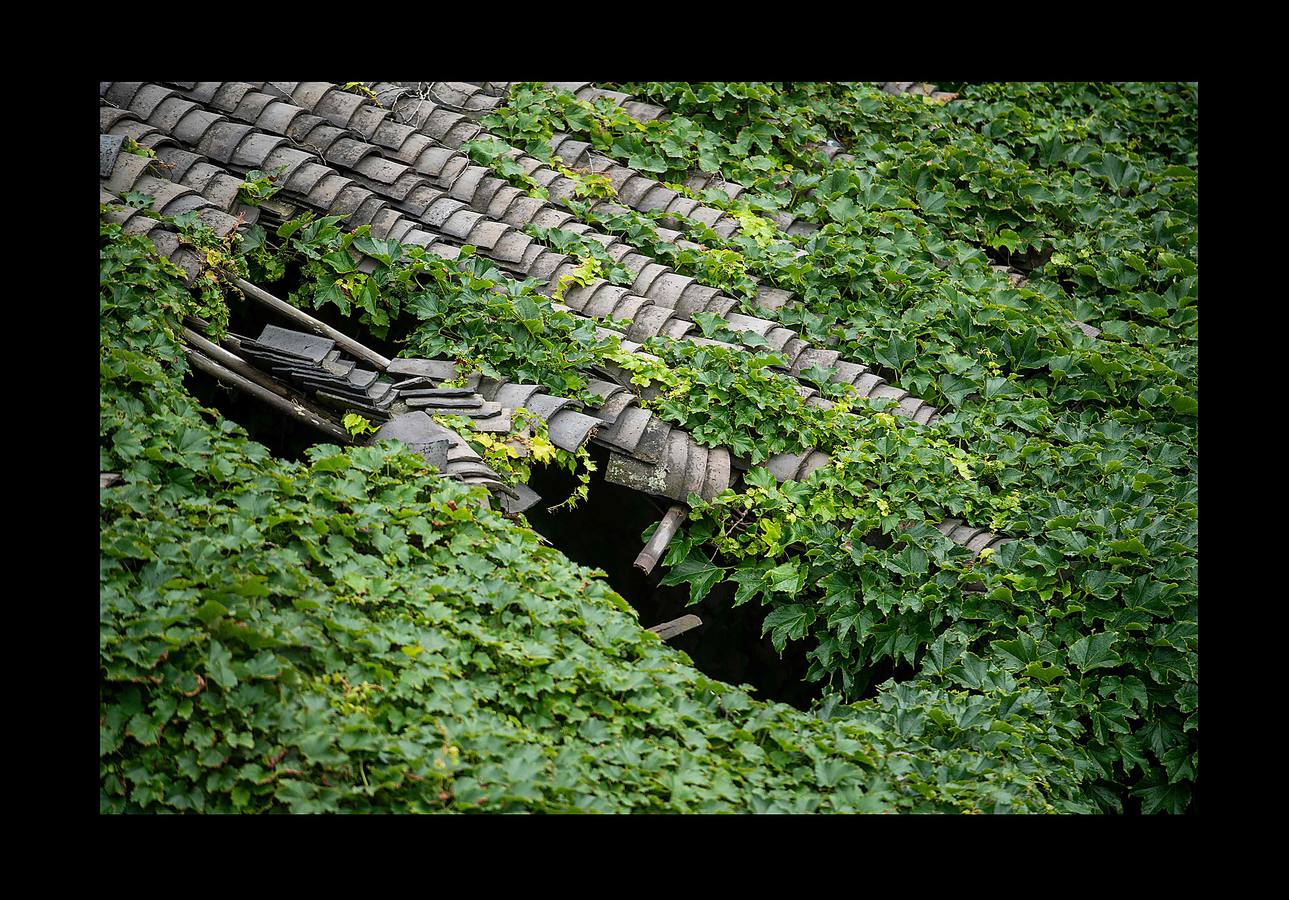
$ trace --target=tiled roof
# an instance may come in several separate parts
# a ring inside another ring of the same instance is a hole
[[[374,98],[325,82],[104,82],[100,84],[100,200],[114,203],[130,191],[153,195],[165,216],[196,209],[201,220],[222,235],[263,215],[285,220],[306,211],[345,216],[346,226],[370,225],[373,237],[417,245],[450,260],[468,243],[509,277],[536,279],[552,294],[578,263],[522,231],[526,225],[563,228],[595,241],[636,278],[629,287],[600,280],[567,289],[557,307],[621,337],[624,351],[643,354],[639,344],[654,335],[719,345],[699,335],[692,316],[699,311],[720,315],[732,331],[757,334],[786,359],[788,378],[812,367],[832,368],[832,382],[853,385],[859,397],[895,400],[894,413],[924,424],[936,418],[936,409],[830,349],[811,347],[798,333],[771,320],[734,311],[739,301],[667,267],[614,236],[595,232],[563,206],[573,195],[574,181],[513,147],[507,151],[550,195],[550,202],[530,197],[458,152],[463,143],[486,134],[475,120],[505,102],[510,83],[368,84]],[[591,439],[611,449],[607,479],[681,502],[692,492],[709,499],[737,482],[746,465],[723,448],[708,448],[641,407],[624,372],[620,384],[596,379],[591,388],[606,399],[601,408],[582,411],[574,401],[542,393],[540,387],[473,377],[466,394],[447,394],[436,386],[456,374],[449,361],[394,359],[378,380],[360,387],[339,372],[349,362],[339,355],[318,361],[312,373],[274,360],[263,336],[241,344],[252,361],[306,389],[319,404],[359,411],[386,422],[377,434],[413,428],[421,445],[449,440],[448,472],[509,494],[497,475],[459,449],[467,444],[426,427],[431,412],[466,414],[480,431],[496,426],[521,404],[546,420],[554,443],[570,450]],[[591,150],[587,144],[556,134],[551,147],[564,162],[607,175],[622,202],[638,210],[656,209],[702,220],[720,234],[733,234],[737,222]],[[112,214],[130,230],[147,234],[192,277],[201,266],[169,231],[141,212],[116,205]],[[831,461],[826,453],[810,450],[773,456],[766,466],[779,480],[800,480]],[[255,208],[238,201],[238,188],[251,170],[274,172],[281,192]],[[977,550],[1004,539],[954,522],[940,526],[952,538]],[[647,119],[666,115],[660,107],[646,109],[622,93],[600,91],[633,114],[645,110]],[[796,302],[790,292],[764,287],[758,300],[772,309]],[[126,137],[155,152],[157,160],[121,151]],[[814,388],[796,381],[797,389],[810,404],[830,405]],[[584,97],[599,91],[587,83],[553,83]],[[790,233],[807,233],[813,226],[780,218],[778,224]],[[693,248],[680,232],[663,228],[660,237]],[[602,200],[593,203],[605,212],[623,211],[622,205]],[[375,262],[362,258],[359,267],[370,272]],[[742,188],[726,184],[726,192],[735,197]]]

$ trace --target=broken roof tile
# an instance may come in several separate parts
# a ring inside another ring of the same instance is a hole
[[[430,397],[444,399],[467,398],[472,396],[476,393],[464,387],[438,388],[422,386],[410,386],[410,381],[422,385],[428,383],[421,379],[412,379],[407,382],[402,382],[395,385],[404,397]]]
[[[450,360],[400,357],[392,360],[385,372],[390,375],[427,377],[440,381],[452,379],[457,376],[455,363]]]
[[[445,409],[480,409],[486,401],[478,394],[471,392],[455,396],[437,396],[433,394],[426,394],[416,391],[401,393],[410,407],[417,407],[432,406]]]
[[[388,439],[396,439],[408,445],[429,443],[443,439],[445,430],[424,413],[416,412],[392,417],[373,434],[372,442]],[[445,448],[449,442],[444,440]]]
[[[481,405],[469,406],[462,406],[452,405],[451,401],[438,398],[415,398],[405,401],[410,409],[422,409],[431,414],[457,415],[472,418],[485,418],[497,416],[502,411],[502,407],[495,403],[484,401]]]
[[[389,413],[378,406],[346,397],[327,390],[317,390],[314,396],[325,405],[344,411],[357,411],[370,419],[383,421],[389,418]]]
[[[267,324],[257,339],[259,344],[286,354],[300,357],[319,364],[325,355],[335,347],[335,340],[304,332],[294,331]]]

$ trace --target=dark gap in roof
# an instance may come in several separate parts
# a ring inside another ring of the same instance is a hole
[[[320,443],[337,443],[321,432],[278,411],[257,398],[219,382],[190,364],[185,383],[192,395],[205,406],[212,407],[244,428],[252,439],[266,446],[275,458],[304,462],[306,449]],[[230,311],[229,332],[256,339],[267,325],[299,329],[283,317],[254,302],[230,297],[228,305]],[[268,290],[285,301],[288,292],[283,281]],[[205,336],[217,343],[213,337]]]
[[[193,397],[203,406],[216,409],[225,417],[243,427],[251,438],[265,446],[275,458],[301,462],[305,461],[304,451],[313,445],[330,442],[324,434],[271,407],[262,401],[237,389],[223,384],[190,364],[185,385]]]
[[[602,480],[608,464],[608,450],[593,445],[590,452],[597,466],[587,499],[575,509],[549,513],[545,509],[566,499],[576,482],[568,473],[549,467],[536,467],[529,484],[543,499],[525,514],[531,526],[574,562],[606,571],[608,584],[637,609],[642,627],[649,627],[693,612],[704,624],[667,642],[688,655],[700,672],[726,683],[752,685],[759,699],[783,702],[805,710],[822,695],[822,685],[805,682],[807,643],[791,642],[781,657],[760,629],[767,610],[753,602],[733,608],[734,584],[718,585],[698,606],[688,606],[689,586],[659,586],[668,569],[661,564],[648,576],[632,565],[644,544],[640,533],[663,516],[668,503]]]
[[[893,678],[897,681],[904,681],[913,679],[917,671],[906,663],[894,664],[890,658],[885,658],[879,662],[870,664],[865,670],[855,672],[854,689],[856,701],[872,699],[878,695],[880,685]]]
[[[361,311],[352,307],[348,316],[342,314],[336,305],[328,303],[316,309],[312,306],[312,296],[307,294],[292,301],[289,294],[299,288],[300,280],[298,265],[289,265],[283,278],[274,283],[259,282],[252,278],[248,280],[285,302],[289,303],[383,356],[392,359],[405,347],[400,341],[420,323],[413,317],[401,312],[384,339],[376,337],[360,319]],[[264,325],[270,324],[301,331],[301,326],[251,300],[240,301],[232,294],[229,304],[235,324],[230,325],[230,330],[253,338],[257,337]]]
[[[1009,266],[1022,274],[1027,275],[1046,264],[1052,256],[1053,248],[1049,240],[1041,249],[1028,248],[1023,252],[1012,253],[1005,248],[996,248],[985,244],[980,247],[994,264]]]
[[[668,503],[602,480],[608,465],[608,449],[588,443],[597,467],[588,498],[576,508],[548,514],[547,507],[565,501],[577,484],[575,477],[556,467],[537,465],[529,484],[543,499],[526,514],[529,524],[569,558],[585,566],[606,570],[609,584],[639,611],[641,626],[648,627],[694,612],[704,624],[668,642],[687,654],[700,671],[726,683],[751,685],[760,699],[783,702],[805,710],[822,696],[824,685],[805,682],[810,645],[792,641],[781,656],[761,630],[767,610],[754,602],[733,608],[734,584],[717,585],[697,607],[688,606],[689,586],[659,586],[667,570],[661,563],[650,576],[633,567],[634,559],[643,546],[642,530],[662,517]],[[222,385],[200,372],[187,378],[194,397],[236,421],[280,459],[303,460],[306,448],[328,440],[324,435],[269,408],[260,401]],[[399,316],[385,339],[378,339],[354,315],[344,316],[333,304],[314,310],[303,298],[296,304],[310,314],[391,359],[403,348],[402,340],[419,324],[409,316]],[[277,314],[252,301],[230,301],[230,331],[255,339],[267,324],[294,327]],[[299,283],[298,266],[289,266],[284,279],[261,286],[286,302]],[[871,692],[889,674],[882,671]]]
[[[718,584],[698,606],[688,606],[689,586],[659,586],[667,569],[661,564],[648,576],[632,565],[643,544],[641,532],[664,515],[668,502],[603,480],[608,464],[608,449],[588,443],[597,468],[588,498],[575,509],[549,513],[545,509],[566,499],[577,485],[575,477],[556,467],[537,465],[529,485],[543,497],[526,515],[530,524],[571,560],[607,572],[609,584],[635,607],[645,628],[693,613],[703,619],[703,625],[668,641],[674,647],[686,653],[701,672],[726,683],[751,685],[759,698],[807,709],[824,694],[825,685],[804,680],[809,664],[805,654],[814,645],[791,641],[781,655],[761,632],[767,609],[754,602],[733,607],[734,584]],[[303,461],[306,448],[328,440],[324,435],[203,374],[197,372],[187,378],[194,397],[242,425],[254,440],[264,444],[278,458]],[[418,324],[408,316],[399,316],[386,340],[377,339],[354,315],[345,317],[331,304],[317,311],[301,301],[303,310],[392,359],[402,347],[402,339]],[[250,301],[230,302],[230,332],[257,339],[266,324],[294,327],[272,311]],[[861,687],[865,698],[876,694],[877,685],[896,675],[909,675],[886,662],[870,668]],[[281,281],[264,287],[284,301],[298,284],[298,269],[292,266]]]
[[[407,355],[412,356],[420,355],[415,348],[410,348],[407,343],[408,336],[422,324],[420,319],[402,310],[399,315],[391,324],[385,340],[366,344],[392,359],[402,352],[407,350]],[[364,329],[364,336],[370,338],[370,334]]]

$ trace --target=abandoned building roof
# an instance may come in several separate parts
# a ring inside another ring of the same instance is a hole
[[[410,558],[453,557],[451,572],[406,574],[419,606],[373,641],[394,659],[317,671],[336,716],[367,716],[374,693],[424,690],[435,698],[434,723],[383,756],[418,748],[397,772],[344,764],[316,710],[297,716],[312,731],[281,752],[221,725],[220,741],[254,749],[268,774],[226,799],[238,808],[329,810],[330,777],[354,783],[355,810],[383,791],[450,808],[620,809],[599,795],[607,776],[587,759],[612,752],[624,772],[648,767],[648,728],[632,739],[605,724],[643,709],[680,735],[663,769],[625,808],[814,810],[796,791],[803,777],[832,809],[1188,810],[1197,784],[1197,303],[1195,86],[878,83],[311,82],[100,82],[100,206],[104,232],[134,240],[177,287],[207,301],[173,335],[195,396],[236,397],[266,421],[307,434],[313,476],[350,472],[352,481],[283,500],[282,522],[308,507],[322,517],[285,565],[202,594],[202,667],[175,683],[185,699],[279,677],[270,656],[305,633],[263,637],[228,607],[281,591],[298,611],[317,607],[316,572],[327,571],[360,616],[387,595]],[[638,638],[588,610],[629,606],[601,590],[588,547],[630,543],[626,576],[723,602],[638,623],[674,647],[755,616],[753,640],[818,688],[811,714],[782,713],[804,742],[761,735],[748,702],[690,672],[649,700],[667,664],[620,664],[648,654],[617,645]],[[141,484],[167,504],[192,478],[156,490],[155,468],[210,445],[190,418],[174,451],[104,430],[100,485],[130,517]],[[120,691],[104,741],[162,747],[167,703],[143,708],[152,684],[133,643],[103,667]],[[148,544],[134,534],[112,537],[113,566],[112,615],[129,619],[128,597],[189,590],[162,557],[183,541]],[[525,530],[552,510],[559,466],[617,506],[561,544]],[[200,807],[115,762],[104,764],[104,808]],[[197,567],[224,553],[254,553],[263,530],[240,523],[184,551]],[[102,383],[127,394],[153,378],[133,344],[118,357],[104,350]],[[202,478],[246,478],[225,510],[277,519],[251,476],[211,459]],[[449,737],[441,721],[466,708],[427,681],[479,678],[478,720]],[[449,641],[412,628],[458,615],[465,621],[461,660],[447,661]],[[419,507],[387,479],[427,477],[446,492]],[[399,511],[374,525],[362,482],[380,483]],[[458,763],[452,741],[489,762],[426,787]],[[579,787],[563,785],[564,738],[577,744]],[[512,675],[539,707],[501,703]],[[103,301],[118,342],[138,324]],[[415,702],[381,719],[394,732],[417,717]],[[483,610],[438,606],[436,598],[461,595]],[[407,661],[441,668],[421,679]]]
[[[551,293],[576,264],[566,255],[547,249],[521,229],[528,224],[563,228],[593,239],[637,277],[629,288],[599,278],[566,291],[557,307],[598,322],[629,323],[621,335],[629,350],[656,335],[707,343],[692,319],[695,312],[716,313],[734,333],[754,335],[785,356],[789,376],[813,367],[832,368],[832,382],[853,385],[858,398],[889,398],[895,413],[922,424],[934,420],[937,409],[834,350],[812,347],[795,332],[768,319],[732,312],[738,301],[667,267],[611,235],[594,232],[555,202],[573,196],[573,180],[512,148],[516,161],[550,191],[550,200],[537,203],[455,150],[483,132],[473,119],[502,103],[502,86],[436,82],[440,102],[422,96],[416,85],[372,84],[367,97],[327,83],[101,83],[100,87],[100,190],[118,200],[130,191],[156,196],[156,210],[166,217],[194,210],[220,234],[269,214],[285,219],[305,211],[346,216],[353,226],[370,225],[374,237],[416,244],[451,259],[468,243],[514,277],[538,278]],[[575,410],[571,400],[534,392],[524,399],[534,413],[548,410],[555,444],[574,448],[591,439],[613,447],[608,479],[682,503],[692,492],[708,500],[732,485],[748,465],[724,448],[707,448],[637,405],[626,386],[597,382],[607,402],[588,416]],[[607,174],[621,200],[638,210],[660,210],[693,217],[728,235],[738,223],[590,150],[590,145],[556,136],[551,147],[564,162]],[[810,450],[773,456],[766,466],[779,480],[801,480],[829,461],[826,453]],[[283,187],[272,202],[254,208],[238,200],[237,188],[249,171],[276,171]],[[381,418],[393,400],[330,390],[313,376],[319,400]],[[473,428],[484,429],[525,386],[483,385],[479,396],[490,403],[499,389],[504,392],[496,409],[475,418]],[[448,360],[436,375],[409,359],[392,360],[387,375],[418,374],[434,384],[453,377]],[[158,176],[149,157],[119,152],[125,137],[154,152],[166,174]],[[158,234],[179,265],[195,275],[201,263]],[[770,288],[757,298],[775,309],[791,302],[791,294]],[[975,550],[996,546],[1006,537],[971,530]],[[136,209],[115,213],[131,231],[149,227]],[[470,481],[499,486],[479,462],[469,463]],[[816,389],[798,380],[797,389],[810,403],[831,405]],[[806,233],[814,226],[785,219],[778,223],[789,233]],[[407,409],[431,407],[428,398],[403,397]],[[676,232],[669,234],[681,245],[691,244]],[[969,532],[949,528],[950,537]]]

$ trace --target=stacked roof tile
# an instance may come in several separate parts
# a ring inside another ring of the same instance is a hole
[[[234,335],[239,342],[239,354],[275,377],[290,382],[303,393],[312,393],[322,405],[348,412],[355,412],[376,420],[389,419],[391,408],[401,394],[391,381],[381,378],[379,372],[359,366],[356,361],[343,356],[333,340],[308,333],[267,325],[257,340]]]
[[[599,280],[566,289],[563,310],[592,319],[628,320],[621,346],[641,355],[639,342],[656,335],[716,344],[695,334],[694,312],[716,312],[736,332],[755,332],[786,358],[791,374],[813,367],[833,369],[833,382],[852,384],[860,397],[890,398],[898,404],[893,411],[922,423],[934,420],[936,410],[831,350],[812,348],[794,332],[772,321],[732,312],[736,301],[671,270],[615,238],[594,232],[551,204],[528,197],[470,161],[455,149],[482,132],[463,113],[443,106],[445,98],[470,115],[489,107],[479,98],[504,96],[437,82],[434,101],[392,84],[375,84],[378,103],[327,82],[103,83],[100,87],[100,198],[111,201],[131,191],[153,195],[163,215],[196,210],[199,217],[222,235],[268,211],[284,217],[307,209],[346,217],[350,226],[369,224],[375,237],[417,244],[451,260],[467,242],[511,272],[540,279],[551,293],[575,264],[518,229],[527,224],[567,228],[597,241],[636,278],[630,288]],[[352,383],[355,369],[330,346],[310,371],[271,356],[284,350],[278,334],[243,343],[247,355],[307,389],[321,402],[388,420],[425,438],[429,412],[466,414],[480,430],[499,430],[507,411],[523,406],[547,421],[554,444],[572,450],[590,438],[611,448],[608,479],[682,502],[692,492],[709,499],[737,482],[737,470],[747,466],[723,448],[707,448],[639,406],[625,373],[617,373],[622,383],[592,381],[605,403],[588,414],[577,410],[573,401],[544,394],[536,387],[473,377],[465,389],[442,389],[441,382],[456,375],[450,361],[395,359],[386,376],[409,376],[405,382]],[[201,262],[139,211],[121,209],[113,214],[150,236],[192,276]],[[811,450],[772,457],[767,467],[780,480],[802,479],[831,460],[825,453]],[[254,208],[238,201],[241,176],[255,169],[271,173],[282,190],[273,201]],[[665,199],[637,181],[633,199],[651,208]],[[580,162],[589,149],[560,139],[556,152]],[[127,138],[156,153],[156,167],[148,157],[124,152]],[[797,384],[807,402],[828,405],[813,388]],[[624,187],[636,174],[618,171]],[[610,161],[588,159],[606,172]],[[551,194],[571,198],[571,179],[568,188]],[[481,483],[500,480],[475,472]]]
[[[589,143],[556,133],[550,141],[551,151],[571,167],[588,169],[593,173],[606,175],[624,202],[640,211],[660,210],[665,214],[697,220],[710,227],[725,239],[739,229],[738,221],[719,210],[687,197],[651,178],[592,151]],[[643,121],[665,118],[668,112],[662,107],[638,101],[625,93],[597,88],[589,82],[547,82],[547,87],[572,93],[580,99],[590,101],[606,96],[635,119]],[[814,233],[818,226],[785,212],[776,212],[768,216],[782,230],[793,235]],[[744,191],[741,187],[734,189],[717,177],[698,173],[690,178],[686,186],[698,192],[711,185],[720,185],[733,200]],[[482,93],[497,91],[504,85],[507,93],[514,82],[488,82],[473,85]],[[671,219],[677,227],[684,227],[681,219]]]
[[[504,483],[500,478],[456,432],[437,423],[424,410],[398,414],[381,426],[372,437],[372,442],[389,439],[399,440],[445,474],[465,483],[483,485],[496,495],[500,494],[503,507],[509,511],[522,511],[536,499],[524,496]]]
[[[192,105],[177,101],[175,91],[141,83],[104,83],[101,93],[131,104],[135,114],[155,113],[163,103],[176,128],[198,112],[200,99],[244,122],[243,128],[223,128],[226,137],[219,141],[192,127],[199,144],[221,147],[223,159],[233,168],[291,165],[282,194],[308,208],[322,205],[331,215],[352,206],[372,217],[374,235],[435,247],[449,258],[456,253],[452,242],[472,243],[500,265],[546,282],[543,288],[550,294],[577,266],[567,255],[544,249],[535,239],[488,215],[472,213],[463,202],[440,192],[445,187],[477,208],[488,207],[505,183],[457,155],[455,162],[436,147],[387,119],[391,110],[369,115],[373,101],[326,83],[273,83],[271,93],[257,90],[254,83],[208,82],[180,89]],[[668,268],[610,236],[583,232],[601,242],[609,255],[637,277],[629,289],[599,279],[567,291],[563,300],[574,312],[594,319],[630,320],[626,338],[640,343],[654,336],[697,339],[692,314],[701,311],[723,316],[732,331],[755,333],[786,358],[788,370],[795,374],[814,366],[830,367],[839,359],[835,351],[813,349],[795,332],[769,320],[730,312],[738,301]],[[921,422],[930,421],[935,409],[869,373],[865,365],[841,361],[832,381],[854,385],[861,398],[889,397],[898,403],[897,412]],[[387,158],[380,146],[348,136],[355,133],[329,122],[349,123],[363,121],[363,130],[404,155],[414,155],[418,169],[433,171],[439,184],[418,177],[413,168]],[[262,123],[338,166],[348,167],[356,178],[292,154],[257,127]],[[538,201],[525,206],[525,212],[549,227],[569,227],[570,216]],[[398,210],[420,215],[417,229],[430,235],[409,240],[414,224],[398,218]],[[329,113],[328,120],[291,102],[298,97]],[[225,175],[225,194],[234,199],[236,179]],[[528,199],[513,188],[508,210]],[[224,123],[203,115],[205,129],[221,128]],[[378,194],[396,205],[384,208]],[[382,235],[375,222],[389,229]]]
[[[618,384],[593,378],[588,388],[603,400],[599,407],[582,412],[577,401],[546,394],[540,386],[501,381],[477,374],[467,377],[467,387],[483,398],[507,410],[523,408],[546,421],[551,442],[564,449],[574,450],[589,438],[611,449],[611,472],[618,466],[634,467],[633,471],[657,471],[655,494],[683,501],[691,490],[709,499],[733,484],[728,450],[701,448],[686,431],[669,424],[639,405],[639,396]],[[392,361],[387,374],[412,375],[433,384],[457,377],[452,361],[402,358]],[[685,474],[684,462],[703,453],[713,457],[710,471]]]
[[[878,82],[879,89],[894,96],[906,95],[921,96],[944,102],[958,98],[957,93],[939,91],[934,84],[910,82]],[[746,192],[746,186],[725,179],[717,173],[697,171],[690,174],[686,186],[697,193],[710,188],[718,188],[732,199],[736,199]],[[786,213],[778,213],[770,217],[780,228],[790,234],[808,234],[818,229],[813,223],[798,220]],[[789,292],[770,289],[757,299],[759,304],[768,309],[778,309],[793,302],[796,298]],[[853,162],[856,157],[845,152],[838,142],[831,140],[815,147],[830,161]],[[994,270],[1006,275],[1015,287],[1022,285],[1026,280],[1023,274],[1009,266],[992,265]],[[1080,329],[1085,335],[1095,338],[1101,334],[1101,330],[1087,323],[1075,321],[1070,324]],[[583,83],[547,83],[553,87]],[[506,85],[507,91],[512,83],[486,83],[490,85]],[[629,96],[618,92],[610,92],[625,98]],[[555,136],[553,142],[564,136]]]
[[[500,141],[460,113],[444,108],[398,84],[373,82],[367,89],[373,93],[372,107],[379,113],[357,113],[354,121],[375,122],[390,118],[448,148],[458,148],[468,141],[483,138]],[[567,204],[574,194],[578,184],[556,169],[508,145],[506,155],[515,160],[529,178],[547,190],[553,204]],[[727,217],[722,221],[720,211],[704,207],[693,218],[708,224],[719,224],[718,233],[731,234],[738,224]],[[792,297],[791,292],[765,286],[757,300],[767,308],[779,308]],[[644,179],[634,182],[637,188],[652,189],[657,183],[624,166],[616,166],[615,176],[623,183],[633,177]],[[624,207],[611,201],[588,199],[590,209],[611,215],[626,212]],[[685,241],[678,230],[659,227],[659,238],[684,247],[697,247],[693,242]],[[599,155],[589,160],[591,169],[601,174],[617,164]],[[595,240],[606,241],[583,225],[571,223],[556,226],[578,231]],[[533,201],[516,188],[502,188],[497,195],[508,203],[515,195]],[[319,95],[314,91],[304,97],[297,89],[293,95],[296,101],[306,105]],[[582,151],[587,145],[573,143],[564,147],[564,154]],[[638,210],[645,201],[646,190],[636,195]],[[279,82],[273,85],[289,90],[297,83]],[[533,217],[532,223],[551,228],[551,223]],[[349,96],[364,102],[369,98],[351,92]],[[377,132],[368,138],[380,144],[381,133]],[[494,209],[493,214],[508,221],[507,215]],[[320,106],[312,110],[321,115],[329,114]],[[648,202],[651,209],[655,201],[666,195],[658,195]]]

